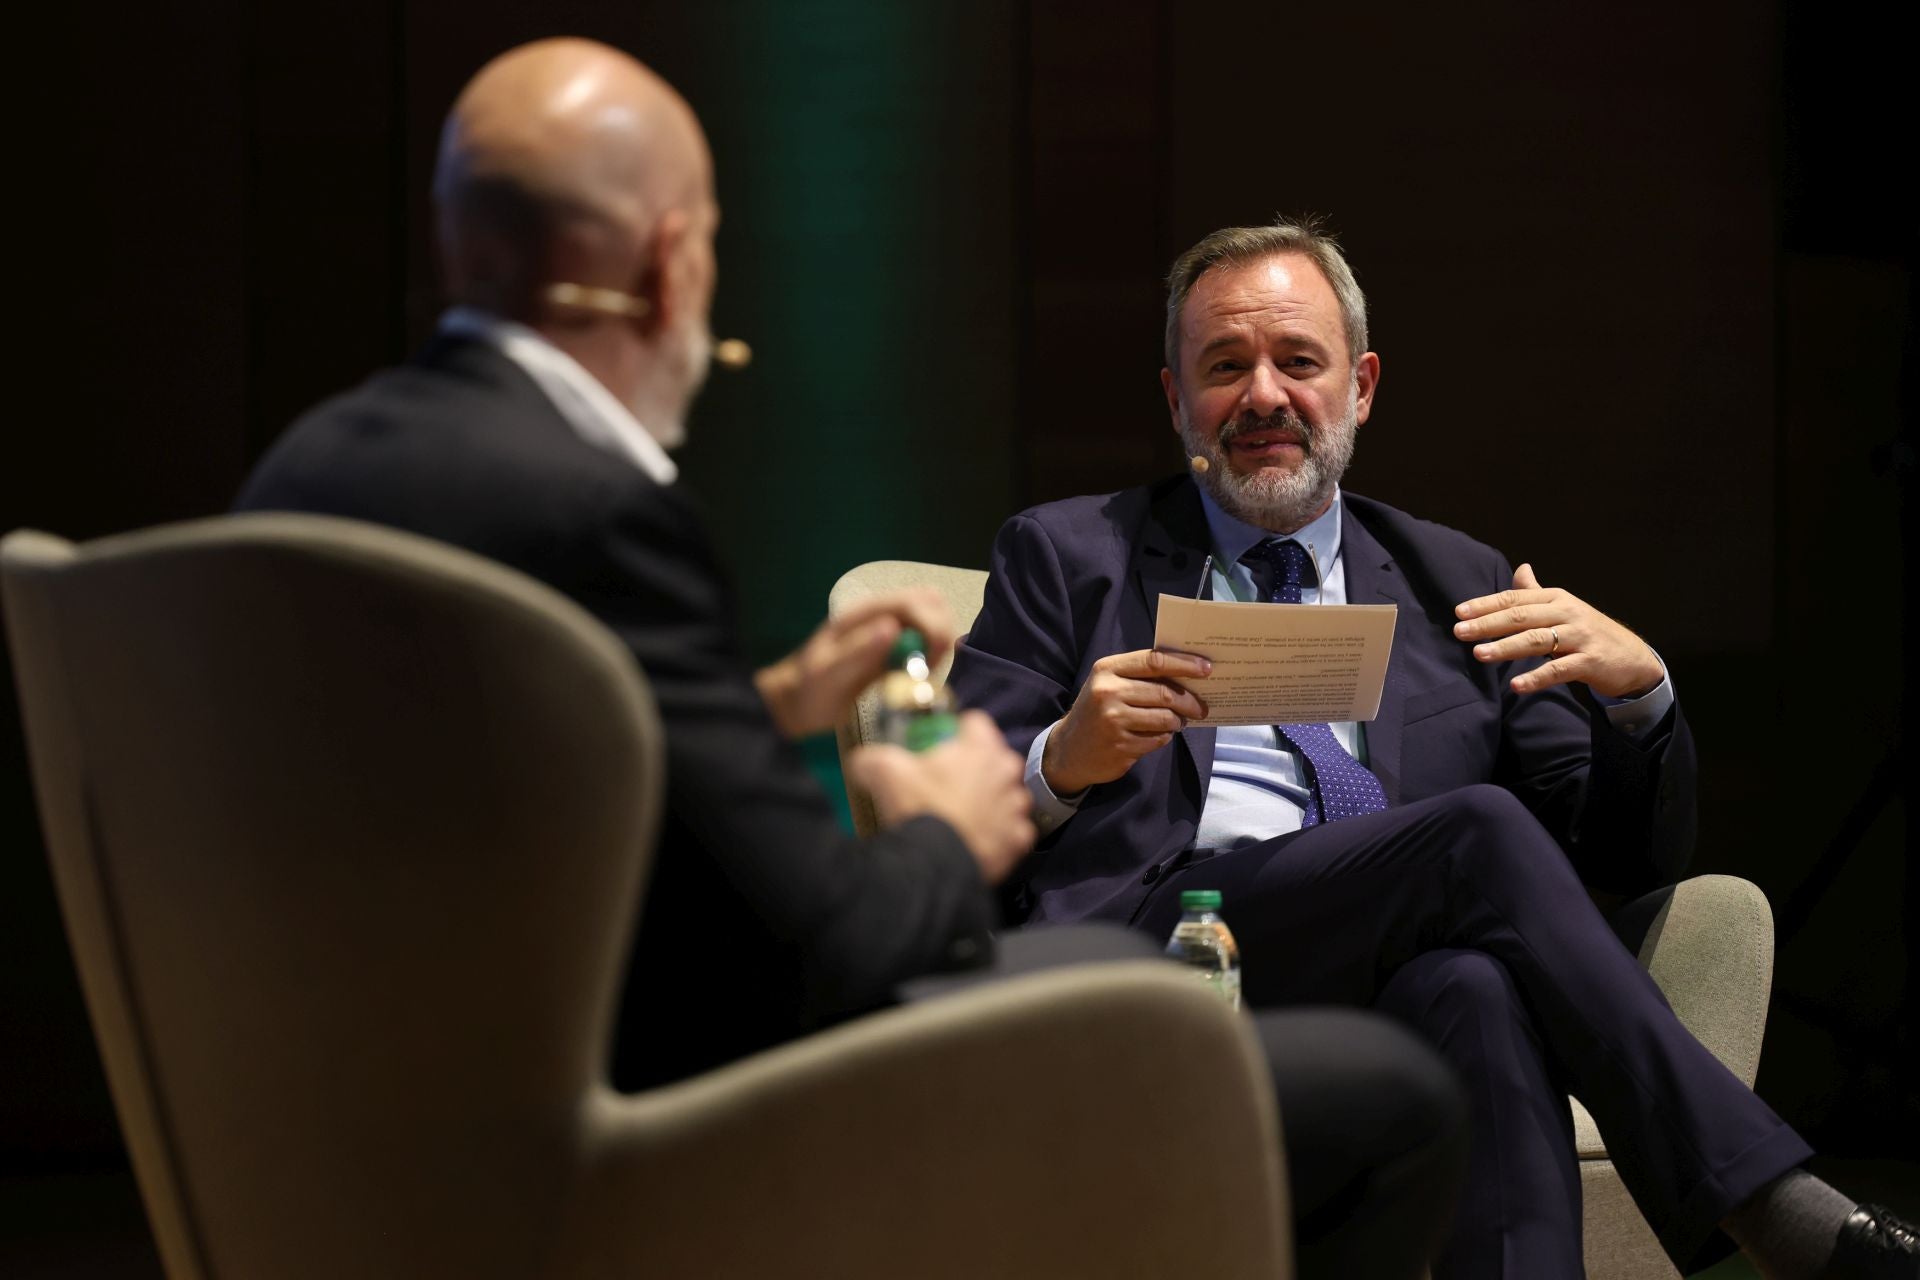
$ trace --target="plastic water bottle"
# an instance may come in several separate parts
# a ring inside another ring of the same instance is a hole
[[[1181,892],[1182,918],[1174,930],[1166,949],[1166,955],[1190,966],[1234,1008],[1240,1007],[1241,974],[1239,954],[1236,942],[1218,913],[1223,896],[1216,890],[1186,890]]]
[[[925,638],[914,628],[904,629],[891,650],[888,671],[881,683],[880,735],[883,740],[918,752],[950,739],[958,730],[958,721],[951,696],[945,688],[934,686]]]

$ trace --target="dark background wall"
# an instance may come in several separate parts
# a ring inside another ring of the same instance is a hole
[[[1914,409],[1913,198],[1897,175],[1913,150],[1891,32],[1865,0],[1588,6],[1375,4],[1343,13],[1275,6],[1191,14],[1168,0],[729,0],[725,2],[357,0],[297,11],[203,0],[75,15],[57,130],[34,130],[18,280],[40,336],[15,378],[51,394],[51,410],[13,413],[0,526],[35,525],[77,538],[221,510],[256,455],[302,407],[408,352],[438,312],[424,199],[438,119],[473,68],[516,41],[561,31],[595,35],[636,52],[685,91],[711,132],[724,211],[715,328],[755,343],[753,369],[713,379],[682,458],[744,580],[750,645],[772,657],[811,627],[837,574],[860,560],[894,556],[980,564],[999,520],[1031,501],[1134,483],[1180,465],[1158,390],[1161,273],[1177,251],[1216,225],[1314,209],[1341,229],[1371,300],[1384,385],[1351,485],[1475,533],[1641,628],[1668,659],[1706,756],[1699,866],[1760,882],[1781,917],[1781,955],[1761,1091],[1829,1152],[1910,1153],[1920,1141],[1905,673]],[[0,676],[0,1172],[113,1163],[117,1140],[43,865],[8,672]]]

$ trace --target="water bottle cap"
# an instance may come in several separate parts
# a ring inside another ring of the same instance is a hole
[[[891,665],[897,668],[903,666],[912,655],[925,653],[927,646],[925,638],[916,628],[905,628],[896,639],[890,653]]]
[[[1222,893],[1217,890],[1183,890],[1180,895],[1180,904],[1183,911],[1198,910],[1214,910],[1220,908],[1222,901]]]

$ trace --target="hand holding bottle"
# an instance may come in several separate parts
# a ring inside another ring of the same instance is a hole
[[[1037,835],[1030,816],[1031,799],[1024,783],[1024,760],[1008,747],[991,719],[977,710],[958,716],[958,732],[950,741],[917,753],[892,744],[863,747],[848,758],[849,776],[873,798],[883,826],[892,826],[924,813],[939,817],[951,825],[973,855],[987,884],[998,884],[1030,849]]]
[[[908,628],[923,636],[929,661],[936,662],[952,647],[955,631],[954,620],[942,594],[931,588],[911,588],[874,596],[825,621],[795,652],[756,673],[754,681],[777,727],[791,739],[832,729],[847,713],[860,691],[882,676],[895,643]]]

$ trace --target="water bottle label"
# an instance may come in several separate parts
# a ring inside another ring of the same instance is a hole
[[[905,726],[904,745],[910,750],[916,752],[926,750],[952,738],[958,731],[958,717],[950,712],[932,712],[909,718]]]

